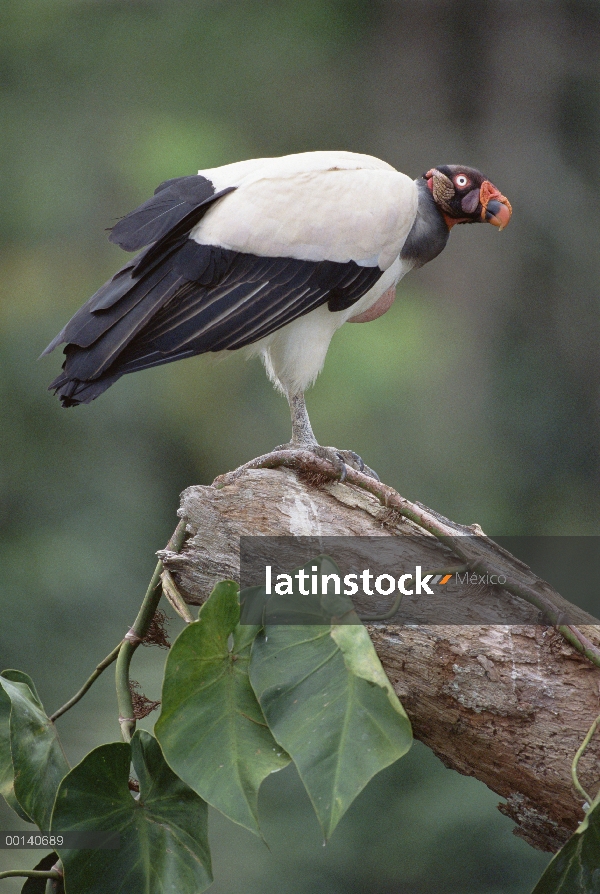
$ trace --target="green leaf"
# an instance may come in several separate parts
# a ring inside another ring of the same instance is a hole
[[[600,795],[595,800],[582,823],[573,835],[553,858],[531,894],[600,894]]]
[[[311,800],[327,840],[351,803],[374,775],[405,754],[413,743],[410,723],[381,666],[366,630],[360,625],[329,626],[271,626],[255,639],[250,668],[251,681],[274,736],[292,757]]]
[[[0,677],[0,686],[10,701],[10,743],[14,773],[14,794],[23,811],[44,831],[48,830],[55,796],[60,782],[69,769],[54,726],[48,718],[31,680],[27,675],[17,671],[6,671]]]
[[[235,822],[258,834],[258,790],[265,777],[289,764],[289,758],[272,737],[250,684],[248,674],[251,645],[258,629],[254,626],[240,626],[237,585],[226,581],[217,585],[201,610],[198,621],[188,625],[172,646],[166,666],[162,697],[162,710],[155,731],[169,766],[199,795]]]
[[[10,723],[11,701],[0,685],[0,793],[9,805],[24,821],[33,822],[21,807],[16,798],[14,791],[14,773],[10,742]],[[14,670],[7,670],[2,673],[6,678],[19,682],[29,683],[33,686],[27,674]]]
[[[210,856],[207,837],[207,804],[177,777],[166,764],[158,744],[150,734],[142,730],[135,733],[131,744],[113,743],[94,748],[64,779],[58,792],[52,820],[52,831],[112,831],[120,834],[120,847],[116,850],[76,850],[58,849],[64,867],[66,892],[84,892],[88,894],[113,894],[117,891],[150,894],[198,894],[212,883]],[[139,800],[133,797],[128,785],[131,760],[140,784]]]
[[[8,669],[1,672],[1,676],[13,682],[25,683],[29,688],[36,703],[41,707],[42,703],[32,678],[27,673],[14,669]]]

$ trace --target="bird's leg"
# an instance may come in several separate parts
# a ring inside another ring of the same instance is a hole
[[[288,400],[290,408],[292,424],[292,435],[291,446],[297,448],[318,446],[318,443],[313,432],[306,406],[303,392],[299,392],[288,396]]]
[[[342,450],[332,447],[324,447],[318,444],[312,429],[306,406],[303,391],[288,395],[292,424],[292,441],[288,444],[283,445],[276,449],[299,450],[310,450],[333,464],[340,474],[340,480],[344,480],[346,476],[346,464],[379,480],[377,474],[365,465],[361,457],[353,451]]]
[[[306,406],[303,392],[297,392],[295,393],[286,395],[290,409],[292,425],[292,438],[290,442],[279,446],[277,450],[285,449],[287,450],[310,449],[319,445],[312,429]]]

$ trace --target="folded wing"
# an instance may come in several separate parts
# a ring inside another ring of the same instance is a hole
[[[118,223],[111,232],[111,240],[130,250],[152,243],[124,267],[81,308],[44,353],[66,341],[64,369],[51,385],[65,406],[90,402],[124,374],[208,351],[232,350],[251,344],[324,303],[333,313],[351,306],[372,287],[399,252],[416,214],[416,197],[411,194],[412,181],[395,171],[329,170],[272,177],[255,162],[247,184],[242,177],[228,187],[207,172],[161,184],[154,196]],[[354,224],[346,218],[354,213]]]

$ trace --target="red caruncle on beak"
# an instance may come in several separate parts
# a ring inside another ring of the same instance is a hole
[[[481,220],[492,224],[502,230],[509,223],[512,213],[512,208],[510,203],[490,181],[484,180],[480,188]]]

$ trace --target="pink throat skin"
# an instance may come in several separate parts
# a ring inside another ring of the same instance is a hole
[[[365,323],[376,319],[386,313],[392,305],[396,296],[396,286],[392,286],[366,311],[356,316],[349,318],[346,322],[355,323]]]

